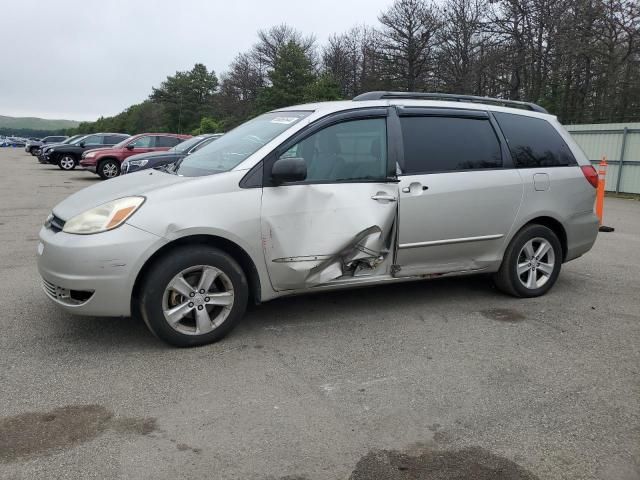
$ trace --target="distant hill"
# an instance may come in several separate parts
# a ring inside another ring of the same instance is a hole
[[[79,121],[52,119],[45,119],[33,117],[13,117],[0,115],[0,129],[32,130],[47,131],[56,131],[70,128],[74,128],[79,125]]]

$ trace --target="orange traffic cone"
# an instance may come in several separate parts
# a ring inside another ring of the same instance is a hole
[[[598,182],[596,198],[596,214],[599,220],[599,232],[612,232],[615,230],[613,227],[603,226],[603,220],[604,200],[605,194],[606,172],[608,164],[604,155],[599,165],[598,174]]]

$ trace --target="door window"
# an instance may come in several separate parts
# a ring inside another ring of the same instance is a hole
[[[519,115],[495,112],[494,114],[505,136],[516,167],[523,168],[550,167],[561,166],[578,165],[570,149],[552,125],[544,119]]]
[[[304,159],[307,167],[307,177],[306,182],[313,183],[384,179],[387,174],[386,122],[384,118],[348,121],[327,127],[309,136],[292,147],[283,154],[280,158],[295,157]]]
[[[154,145],[154,137],[152,136],[142,136],[130,143],[129,144],[129,145],[134,147],[135,148],[152,148]]]
[[[489,120],[484,118],[467,118],[432,116],[417,116],[413,117],[401,117],[402,132],[404,147],[404,163],[403,174],[431,173],[478,169],[498,168],[502,167],[502,159],[500,145],[495,132]]]
[[[170,148],[176,146],[183,140],[177,137],[161,136],[157,136],[155,140],[155,146],[158,147],[165,147]]]
[[[87,145],[102,145],[103,143],[103,136],[99,135],[90,135],[84,139],[83,142]]]

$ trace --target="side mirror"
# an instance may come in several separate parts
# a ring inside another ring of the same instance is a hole
[[[307,174],[306,161],[302,158],[280,158],[274,162],[271,172],[271,180],[277,185],[287,182],[296,182],[306,180]]]
[[[127,146],[126,144],[126,149],[131,150],[135,149],[134,148],[134,145],[132,144],[128,144]]]
[[[85,147],[85,142],[83,141],[82,140],[79,144],[80,147]]]

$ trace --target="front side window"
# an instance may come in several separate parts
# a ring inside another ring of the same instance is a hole
[[[152,148],[154,145],[154,137],[150,136],[143,136],[138,138],[127,145],[134,147],[135,148]]]
[[[295,157],[304,159],[307,167],[307,175],[306,182],[331,182],[385,179],[387,171],[386,122],[384,118],[352,120],[327,127],[311,135],[287,150],[280,158]]]
[[[570,149],[556,130],[550,123],[543,119],[522,115],[494,112],[499,125],[505,136],[516,167],[521,168],[533,168],[578,165]]]
[[[101,145],[103,142],[103,137],[100,135],[89,135],[82,141],[87,145]]]
[[[416,116],[414,117],[401,117],[402,132],[404,147],[404,160],[403,173],[407,174],[444,172],[477,169],[500,168],[502,164],[500,144],[488,118],[470,118],[427,116]]]
[[[312,113],[308,111],[282,111],[263,114],[237,127],[224,135],[217,140],[190,155],[180,162],[172,172],[184,176],[198,176],[214,174],[231,170],[265,145]]]

